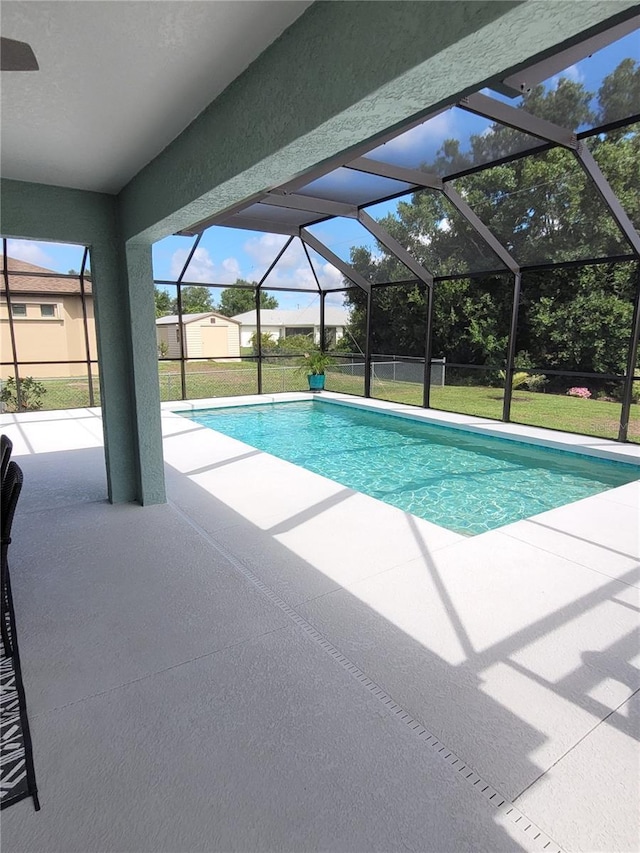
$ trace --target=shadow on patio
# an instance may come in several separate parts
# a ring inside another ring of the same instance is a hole
[[[634,627],[637,599],[632,568],[614,580],[504,535],[442,540],[433,549],[421,521],[387,506],[380,517],[362,516],[370,500],[334,484],[303,494],[307,471],[271,482],[271,501],[261,499],[266,465],[282,473],[285,462],[225,447],[208,465],[191,466],[202,430],[167,436],[169,507],[108,506],[104,501],[103,451],[97,447],[21,456],[26,485],[15,526],[12,576],[42,810],[37,816],[25,801],[2,816],[5,850],[409,850],[626,849],[634,843],[637,784],[627,746],[638,733],[631,697],[638,687]],[[244,484],[231,501],[211,494],[214,481],[223,491],[234,482]],[[608,737],[605,746],[583,751],[596,730]],[[252,516],[239,510],[245,491],[256,509]],[[600,815],[614,801],[615,817],[605,825]]]

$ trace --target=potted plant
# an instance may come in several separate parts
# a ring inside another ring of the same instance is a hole
[[[308,377],[309,387],[310,391],[319,391],[324,389],[325,381],[325,369],[333,363],[333,359],[326,353],[318,351],[305,354],[300,368],[305,371]]]

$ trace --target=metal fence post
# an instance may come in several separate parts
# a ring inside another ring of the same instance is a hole
[[[640,265],[636,265],[636,290],[632,323],[632,331],[629,345],[627,365],[623,395],[618,440],[622,442],[627,441],[631,402],[632,398],[634,378],[636,374],[636,366],[640,333]]]
[[[424,362],[423,385],[423,408],[430,408],[431,372],[432,338],[433,312],[434,292],[435,283],[430,285],[425,285],[424,294],[427,301],[427,309],[425,335],[425,351]]]
[[[258,394],[262,394],[263,390],[262,359],[261,325],[260,305],[261,297],[261,292],[259,288],[256,288],[255,296],[256,312],[256,328],[257,350],[257,382]]]
[[[510,421],[510,413],[512,394],[512,381],[514,369],[516,346],[517,325],[518,319],[521,285],[521,272],[514,273],[514,289],[511,324],[509,338],[505,376],[504,398],[502,419],[505,423]]]

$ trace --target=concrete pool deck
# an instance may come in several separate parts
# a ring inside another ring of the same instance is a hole
[[[188,421],[174,412],[192,404],[162,406],[169,506],[106,505],[99,410],[3,415],[3,430],[14,440],[14,454],[26,476],[15,527],[11,571],[42,811],[35,814],[28,800],[2,813],[3,849],[8,851],[267,850],[634,850],[638,848],[640,651],[638,646],[640,482],[467,539]],[[581,451],[640,460],[640,448],[429,411],[427,418],[552,442],[565,440]],[[415,413],[410,407],[368,401],[373,407]]]

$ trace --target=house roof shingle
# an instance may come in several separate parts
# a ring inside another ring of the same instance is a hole
[[[7,257],[7,265],[10,295],[19,294],[76,295],[81,295],[79,277],[68,277],[58,274],[53,271],[21,260]],[[0,277],[0,292],[4,294],[5,288],[3,261],[0,254],[0,266],[2,270]],[[92,296],[92,285],[90,279],[85,278],[85,294]],[[27,275],[12,275],[12,272],[27,273]]]

